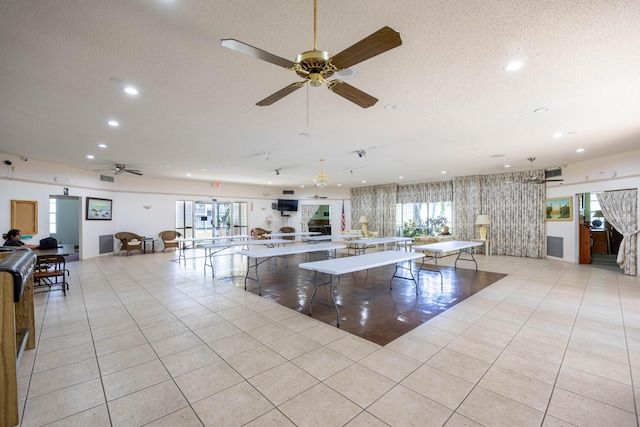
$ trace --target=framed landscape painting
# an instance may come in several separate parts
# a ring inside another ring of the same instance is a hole
[[[86,197],[86,220],[112,220],[112,199],[106,199]]]
[[[572,199],[571,195],[566,197],[554,198],[546,199],[546,206],[545,215],[547,221],[572,221]]]

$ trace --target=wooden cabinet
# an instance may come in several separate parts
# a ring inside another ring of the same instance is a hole
[[[608,254],[609,250],[608,231],[606,230],[591,230],[592,245],[591,250],[592,254]]]
[[[579,264],[591,264],[591,232],[589,226],[580,223],[579,228]]]

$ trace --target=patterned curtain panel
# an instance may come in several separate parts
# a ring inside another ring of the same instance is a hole
[[[405,204],[406,203],[420,203],[425,201],[425,187],[427,183],[417,183],[413,184],[398,185],[397,199],[397,203]]]
[[[482,184],[479,176],[454,177],[453,184],[453,203],[454,213],[452,234],[454,234],[463,240],[469,240],[480,236],[476,235],[475,224],[475,218],[482,212],[481,199]]]
[[[623,270],[624,274],[637,276],[637,264],[638,234],[639,232],[637,218],[637,189],[632,190],[614,191],[597,194],[601,209],[606,219],[623,235],[623,239],[620,245],[617,262]]]
[[[453,201],[453,181],[449,180],[450,181],[446,181],[428,182],[424,183],[424,199],[420,200],[414,200],[413,202],[437,203],[438,202],[448,202]]]
[[[481,205],[483,214],[489,215],[491,222],[489,229],[488,239],[492,240],[492,253],[503,255],[538,258],[544,258],[546,254],[545,211],[546,185],[542,184],[524,183],[523,181],[531,172],[506,174],[486,175],[481,177],[482,185]],[[533,174],[543,180],[544,171],[537,171]]]
[[[361,216],[364,215],[369,217],[368,229],[371,231],[378,231],[380,237],[388,237],[395,236],[395,209],[397,201],[398,187],[395,183],[371,187],[355,188],[351,190],[352,222],[351,229],[359,229],[361,225],[357,222]]]
[[[316,214],[320,206],[321,205],[302,205],[301,214],[301,232],[307,232],[309,231],[308,227],[308,223],[312,217]]]

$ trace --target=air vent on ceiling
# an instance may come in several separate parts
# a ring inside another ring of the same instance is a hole
[[[100,175],[100,179],[101,181],[110,182],[114,182],[114,177],[110,176]]]
[[[294,194],[294,190],[283,190],[283,195],[292,195]]]
[[[545,179],[561,176],[562,176],[562,170],[559,166],[558,168],[550,169],[545,170]]]

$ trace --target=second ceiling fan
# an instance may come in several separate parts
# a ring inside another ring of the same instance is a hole
[[[255,104],[261,106],[268,106],[290,94],[303,86],[308,82],[313,87],[321,86],[323,82],[327,84],[328,89],[363,108],[367,108],[374,105],[378,99],[338,79],[326,80],[334,74],[401,45],[402,41],[399,33],[387,26],[384,27],[332,57],[328,52],[317,49],[317,0],[314,0],[314,46],[313,50],[303,52],[298,55],[295,62],[272,54],[260,49],[234,39],[221,39],[222,46],[293,71],[304,80],[291,84]]]

